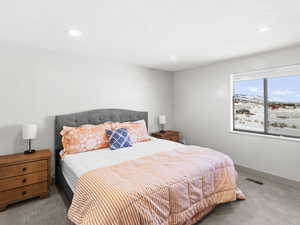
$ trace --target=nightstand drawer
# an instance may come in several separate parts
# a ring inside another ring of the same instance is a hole
[[[46,170],[44,171],[42,171],[25,175],[14,177],[2,179],[0,179],[0,191],[3,191],[20,187],[45,181],[49,180],[48,179],[48,171]]]
[[[0,158],[0,212],[6,209],[8,205],[34,197],[39,197],[43,198],[49,196],[49,191],[51,168],[51,152],[47,149],[42,150],[38,150],[32,154],[26,154],[20,153],[8,155],[1,155]]]
[[[38,196],[47,192],[48,190],[48,184],[47,182],[44,182],[35,184],[27,186],[26,186],[19,188],[6,191],[0,192],[0,204],[4,204],[9,202],[13,202],[29,198],[36,196]]]
[[[165,139],[172,141],[179,142],[179,137],[177,136],[170,136]]]
[[[10,177],[22,175],[40,171],[46,170],[48,169],[48,165],[47,160],[41,160],[33,162],[32,162],[14,165],[0,168],[0,179]]]
[[[180,133],[177,131],[168,130],[164,132],[160,132],[152,133],[152,137],[153,136],[157,138],[168,140],[176,142],[179,142],[180,138]]]

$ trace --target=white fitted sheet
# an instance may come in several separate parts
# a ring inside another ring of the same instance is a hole
[[[136,159],[145,156],[160,152],[165,151],[171,150],[182,146],[182,144],[170,141],[155,138],[151,138],[152,140],[147,142],[143,142],[137,143],[130,147],[111,151],[110,149],[104,149],[92,151],[85,152],[76,154],[66,155],[62,161],[62,172],[66,180],[73,192],[74,192],[76,184],[80,176],[89,171],[99,168],[113,165],[121,163],[125,161]]]

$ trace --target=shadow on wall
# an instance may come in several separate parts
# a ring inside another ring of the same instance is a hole
[[[54,124],[55,116],[46,116],[44,119],[43,124],[41,124],[40,131],[40,133],[38,137],[38,143],[37,143],[40,148],[46,148],[50,150],[52,154],[51,159],[52,157],[51,164],[51,172],[53,177],[55,173],[54,150]]]
[[[40,148],[45,148],[50,149],[51,152],[53,152],[54,146],[54,122],[55,116],[46,116],[41,124],[38,125],[38,137],[36,141],[36,146],[38,146]]]
[[[18,125],[4,126],[0,126],[0,149],[1,149],[0,153],[1,155],[8,154],[12,154],[22,152],[27,148],[27,144],[25,140],[22,139],[22,126],[23,125],[19,124]]]

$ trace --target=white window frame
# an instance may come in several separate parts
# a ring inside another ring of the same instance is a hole
[[[299,75],[300,73],[300,64],[297,64],[293,65],[277,67],[274,67],[265,69],[255,70],[247,72],[241,73],[232,73],[230,76],[230,96],[229,94],[230,100],[230,133],[237,134],[254,136],[258,137],[275,139],[293,141],[300,142],[300,138],[286,137],[286,136],[267,134],[263,134],[252,132],[234,130],[234,124],[233,126],[234,120],[234,115],[233,108],[234,110],[233,95],[233,89],[234,85],[233,84],[236,79],[237,75],[238,76],[242,78],[245,77],[250,77],[254,79],[265,78],[280,77],[284,76]]]

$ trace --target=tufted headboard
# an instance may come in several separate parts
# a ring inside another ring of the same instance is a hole
[[[99,110],[94,110],[76,113],[56,116],[55,119],[55,151],[58,152],[63,148],[61,141],[61,137],[60,133],[64,126],[77,127],[84,124],[100,124],[108,121],[117,122],[135,121],[140,120],[145,120],[147,127],[148,127],[148,112],[142,112],[129,110],[117,109],[97,109]]]
[[[55,117],[55,160],[59,162],[59,153],[63,147],[61,141],[61,137],[60,133],[64,126],[77,127],[84,124],[100,124],[108,121],[119,122],[134,121],[141,120],[145,120],[147,127],[148,127],[148,112],[142,112],[129,110],[119,109],[97,109],[99,110],[94,110],[76,113],[63,115],[59,115]]]

